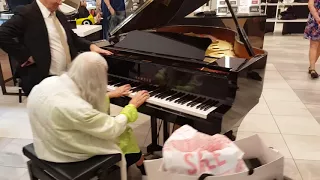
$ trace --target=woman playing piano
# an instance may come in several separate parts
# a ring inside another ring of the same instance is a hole
[[[93,156],[98,155],[121,153],[124,159],[120,165],[122,177],[126,177],[126,168],[133,164],[137,165],[143,175],[145,175],[143,162],[144,158],[132,133],[132,129],[127,124],[136,121],[138,117],[137,108],[145,102],[149,96],[148,92],[144,91],[139,91],[117,117],[113,117],[108,114],[109,106],[109,98],[114,98],[126,95],[130,89],[130,85],[126,85],[117,89],[106,96],[108,66],[104,58],[98,54],[93,52],[86,52],[78,56],[73,62],[68,72],[60,76],[56,76],[50,77],[42,81],[39,85],[35,86],[29,96],[27,105],[29,117],[33,133],[35,150],[39,158],[47,161],[65,163],[85,160]]]

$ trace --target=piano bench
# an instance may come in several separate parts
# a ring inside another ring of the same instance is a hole
[[[79,162],[65,163],[55,163],[42,160],[38,159],[35,153],[33,143],[23,147],[23,154],[30,159],[27,163],[29,172],[30,180],[83,180],[89,180],[95,178],[106,180],[120,180],[120,169],[118,166],[114,165],[121,160],[121,154],[95,156],[87,160]]]

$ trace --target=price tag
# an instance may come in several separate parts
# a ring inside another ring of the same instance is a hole
[[[246,14],[250,12],[249,9],[250,11],[249,6],[239,6],[238,9],[238,13],[241,14]]]

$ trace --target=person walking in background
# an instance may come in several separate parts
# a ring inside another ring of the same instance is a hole
[[[320,55],[320,26],[319,28],[320,22],[319,12],[320,8],[320,0],[309,0],[308,5],[310,12],[305,30],[304,35],[305,38],[310,40],[309,59],[310,62],[309,71],[308,71],[311,77],[311,78],[315,79],[319,77],[318,73],[316,72],[315,65]]]
[[[104,34],[104,39],[108,39],[109,37],[109,32],[113,30],[118,24],[124,20],[126,16],[125,1],[123,0],[103,0],[103,2],[101,2],[101,8],[103,16],[103,32],[104,30],[103,36]]]
[[[86,0],[81,0],[80,3],[80,7],[79,5],[78,12],[76,18],[87,18],[90,14],[89,10],[87,9],[87,5]],[[99,12],[97,13],[95,13],[95,16],[93,13],[92,15],[94,15],[94,19],[95,24],[99,24],[101,20],[101,13]]]

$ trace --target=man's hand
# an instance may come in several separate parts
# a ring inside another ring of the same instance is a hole
[[[29,57],[29,59],[25,62],[22,64],[21,63],[21,67],[26,67],[31,65],[35,63],[35,62],[33,58],[34,57]]]
[[[122,85],[124,86],[119,87],[113,91],[109,92],[108,94],[109,98],[116,98],[128,95],[130,92],[131,87],[128,83],[127,85]]]
[[[110,13],[112,16],[115,15],[115,11],[112,6],[109,6],[108,8]]]
[[[95,20],[96,24],[99,23],[100,23],[101,19],[102,18],[101,13],[97,13],[96,17],[95,15]]]
[[[90,47],[90,51],[98,53],[104,55],[112,55],[113,53],[107,50],[105,50],[99,47],[94,44],[91,44]]]

